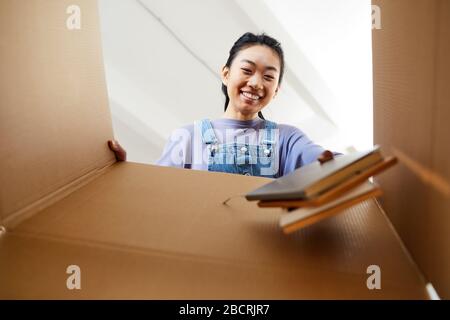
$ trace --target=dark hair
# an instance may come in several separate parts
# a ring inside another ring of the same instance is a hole
[[[282,80],[284,72],[284,55],[283,50],[280,43],[275,39],[263,33],[258,35],[252,34],[254,33],[247,32],[240,37],[234,44],[230,50],[228,59],[225,65],[226,67],[230,68],[233,61],[237,54],[242,50],[253,45],[264,45],[270,48],[275,51],[278,55],[280,60],[280,69],[279,79],[278,83],[280,84]],[[226,111],[229,101],[229,97],[227,91],[227,87],[222,82],[222,91],[225,96],[225,102],[224,111]],[[258,112],[258,116],[262,119],[264,118],[261,112]]]

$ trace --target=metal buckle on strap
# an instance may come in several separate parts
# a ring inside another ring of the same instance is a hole
[[[218,145],[215,143],[211,143],[213,144],[208,144],[208,148],[210,152],[211,156],[214,156],[216,152],[218,149]]]

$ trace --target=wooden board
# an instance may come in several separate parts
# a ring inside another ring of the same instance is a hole
[[[293,223],[281,227],[285,234],[288,234],[298,230],[299,229],[313,224],[319,221],[332,216],[336,215],[340,213],[345,209],[355,205],[363,201],[380,196],[382,194],[382,190],[380,188],[376,188],[376,189],[344,202],[304,219],[299,220]],[[280,219],[280,225],[284,224],[283,223],[283,218]],[[294,214],[293,212],[289,214]]]

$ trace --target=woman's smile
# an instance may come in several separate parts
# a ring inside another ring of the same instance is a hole
[[[247,91],[241,90],[240,93],[241,98],[244,102],[255,103],[261,99],[264,98],[256,93],[254,93]]]

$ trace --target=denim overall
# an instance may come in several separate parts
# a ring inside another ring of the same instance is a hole
[[[220,144],[213,130],[210,120],[204,119],[199,122],[203,143],[207,144],[208,160],[208,171],[222,172],[263,177],[275,178],[278,172],[278,159],[276,145],[277,141],[277,127],[276,123],[270,121],[264,120],[264,127],[258,131],[259,141],[257,145],[253,145],[246,143],[239,143],[237,142]]]

